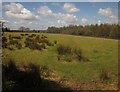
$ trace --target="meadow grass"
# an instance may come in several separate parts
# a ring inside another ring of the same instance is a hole
[[[7,49],[3,49],[3,53],[4,57],[3,58],[3,62],[5,62],[9,60],[11,58],[19,64],[21,64],[21,60],[23,62],[31,62],[42,65],[45,65],[54,70],[62,76],[68,77],[68,78],[81,81],[95,80],[99,80],[99,78],[100,72],[103,67],[106,67],[109,71],[110,77],[113,79],[117,77],[118,71],[118,40],[107,39],[101,38],[76,36],[71,35],[59,34],[38,33],[34,33],[35,34],[43,34],[47,36],[49,40],[53,42],[56,41],[57,41],[57,43],[55,46],[46,47],[48,48],[41,51],[36,50],[32,50],[28,48],[23,48],[19,50],[13,50],[11,51]],[[67,45],[73,48],[80,48],[82,51],[83,56],[87,57],[90,61],[91,62],[76,62],[76,60],[75,60],[72,62],[59,62],[57,59],[57,53],[56,49],[57,45],[58,44],[62,44]],[[8,33],[4,33],[4,36],[8,37],[9,35],[10,34],[16,36],[20,36],[21,33],[19,32],[10,33],[6,32]],[[23,40],[19,40],[23,43],[21,44],[24,45],[24,44]],[[29,34],[33,34],[33,33],[29,33]]]

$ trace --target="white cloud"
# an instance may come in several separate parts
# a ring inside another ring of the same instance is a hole
[[[117,19],[117,17],[113,15],[109,16],[109,19]]]
[[[22,4],[18,3],[10,3],[9,5],[5,5],[5,6],[8,11],[5,12],[5,14],[9,17],[17,18],[27,20],[34,20],[39,18],[39,16],[34,15],[31,11],[25,8],[24,7]]]
[[[101,23],[101,20],[98,20],[98,25],[102,24]]]
[[[66,22],[63,20],[58,20],[57,23],[61,24],[65,24]]]
[[[77,19],[75,15],[71,14],[66,14],[58,13],[54,13],[51,9],[46,6],[41,6],[38,10],[38,12],[44,15],[45,16],[51,16],[55,19],[56,18],[61,21],[63,22],[64,20],[65,23],[72,24],[78,21],[77,20]]]
[[[83,24],[87,24],[88,23],[88,19],[84,18],[81,19],[81,20]]]
[[[54,17],[57,17],[63,20],[68,23],[73,23],[77,22],[77,19],[75,15],[71,14],[65,14],[59,13],[54,15],[56,16]]]
[[[107,18],[106,22],[107,20],[107,23],[117,23],[117,19],[118,19],[115,15],[114,16],[111,8],[103,8],[105,9],[100,8],[98,12],[101,16],[105,16]]]
[[[108,16],[112,14],[112,12],[111,8],[100,8],[98,12],[100,15],[104,16]]]
[[[69,3],[65,3],[63,7],[63,9],[67,12],[72,13],[80,11],[80,9],[79,9],[73,4]]]
[[[49,15],[53,13],[51,9],[50,9],[46,6],[42,6],[38,9],[38,13],[44,14],[45,15]]]

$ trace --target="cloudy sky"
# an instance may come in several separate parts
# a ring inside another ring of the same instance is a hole
[[[67,3],[59,2],[53,3],[55,2],[48,2],[44,3],[40,2],[22,2],[16,3],[12,2],[10,3],[6,3],[4,2],[2,6],[2,15],[3,19],[6,23],[6,26],[10,27],[12,29],[17,29],[21,26],[29,27],[31,29],[45,29],[50,26],[54,26],[58,27],[72,25],[85,25],[92,24],[109,23],[113,23],[111,24],[117,23],[118,7],[118,3],[116,2],[104,2],[100,3],[90,2],[85,2],[73,3],[69,2]]]

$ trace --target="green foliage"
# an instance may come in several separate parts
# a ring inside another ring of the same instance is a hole
[[[57,55],[58,61],[63,57],[64,60],[68,62],[70,62],[75,58],[79,60],[77,61],[89,61],[89,59],[88,59],[82,55],[82,53],[81,49],[74,49],[69,46],[61,45],[61,43],[58,47],[57,45],[57,49],[58,57]]]
[[[63,45],[59,45],[57,48],[57,51],[59,55],[64,55],[73,53],[72,52],[72,51],[71,47]]]
[[[88,25],[84,26],[84,27],[80,25],[81,26],[72,25],[64,27],[56,28],[58,27],[48,27],[47,32],[50,33],[59,33],[66,34],[77,35],[88,36],[101,37],[106,38],[119,39],[120,37],[119,38],[120,32],[119,33],[118,28],[119,26],[115,24],[109,25],[111,24],[103,24],[99,25],[95,24],[97,25]]]
[[[57,44],[57,41],[54,41],[54,44]]]
[[[100,67],[104,66],[102,65],[106,65],[111,68],[109,68],[110,73],[109,75],[112,80],[113,80],[117,77],[118,69],[118,49],[117,44],[118,46],[118,40],[108,39],[99,38],[91,37],[75,36],[71,35],[55,34],[49,34],[45,33],[44,35],[48,35],[46,36],[48,37],[50,42],[54,42],[56,40],[59,44],[56,45],[53,47],[47,48],[47,50],[42,51],[42,52],[38,50],[34,51],[35,50],[31,51],[30,49],[26,48],[19,50],[15,49],[11,54],[11,51],[7,49],[3,49],[3,62],[7,61],[9,57],[13,58],[15,61],[15,62],[19,64],[21,61],[29,63],[30,62],[32,62],[39,65],[47,65],[49,68],[54,70],[62,75],[67,77],[68,78],[74,79],[80,81],[99,80],[100,76]],[[65,57],[64,55],[60,55],[60,59],[57,63],[57,54],[56,47],[60,44],[64,44],[62,45],[69,46],[72,48],[72,52],[73,52],[75,48],[80,48],[82,53],[82,55],[85,59],[85,56],[93,62],[82,63],[76,62],[78,60],[76,55],[73,54],[72,61],[74,62],[66,63],[63,62],[61,63],[59,62],[64,61]],[[26,33],[19,32],[15,32],[11,33],[9,32],[5,32],[4,35],[7,38],[9,38],[10,33],[13,36],[18,36],[21,34],[28,34],[30,35],[34,33],[30,33],[24,32]],[[24,42],[26,37],[25,35],[21,41],[20,39],[20,41],[23,47],[24,46]],[[40,35],[41,35],[41,33],[35,33],[33,34]],[[20,65],[22,65],[21,63]],[[41,36],[40,37],[41,39]]]
[[[72,56],[68,55],[67,54],[64,58],[65,61],[70,62],[72,61]]]
[[[25,43],[25,47],[29,47],[31,49],[35,50],[35,49],[39,50],[46,49],[46,45],[49,46],[53,46],[53,45],[47,38],[46,40],[47,37],[43,35],[40,37],[40,35],[37,35],[37,36],[34,34],[30,35],[32,36],[27,37],[24,43]],[[36,38],[33,38],[34,37]]]

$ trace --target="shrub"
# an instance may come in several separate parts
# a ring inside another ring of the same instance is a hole
[[[33,37],[34,37],[37,35],[35,34],[30,35]]]
[[[16,39],[21,39],[21,37],[19,36],[14,36],[11,38]]]
[[[41,68],[41,76],[44,77],[49,77],[50,76],[52,71],[47,67],[49,66],[43,65],[45,66],[41,66],[40,70]]]
[[[7,38],[6,37],[2,37],[2,43],[3,43],[7,42]]]
[[[16,40],[11,40],[8,42],[12,45],[15,45],[20,43]]]
[[[75,49],[73,50],[75,55],[80,62],[81,60],[84,61],[90,61],[88,58],[83,56],[82,53],[81,49]]]
[[[64,55],[73,53],[72,52],[72,51],[71,47],[62,45],[60,45],[57,47],[57,51],[59,55]]]
[[[57,44],[57,41],[54,41],[54,44]]]
[[[62,58],[60,57],[62,56],[58,55],[57,56],[58,61]]]
[[[41,38],[43,39],[47,38],[47,36],[42,35]]]
[[[68,55],[66,56],[65,57],[65,61],[70,62],[72,61],[72,56]]]
[[[42,50],[42,49],[41,45],[40,45],[32,40],[33,39],[29,40],[31,39],[27,40],[23,43],[25,43],[25,47],[29,47],[31,49],[36,50],[34,49]]]
[[[2,46],[3,48],[7,48],[7,38],[6,37],[2,37]]]
[[[103,81],[107,81],[109,78],[109,73],[107,69],[107,67],[106,69],[105,67],[101,69],[100,76],[100,80]]]
[[[21,34],[19,35],[24,36],[26,34]]]
[[[19,49],[23,48],[22,47],[22,45],[23,44],[20,43],[16,44],[16,47]]]
[[[79,60],[80,61],[89,61],[89,59],[85,57],[83,57],[81,49],[74,49],[68,46],[63,45],[59,45],[57,48],[57,52],[59,56],[63,57],[64,60],[68,62],[69,62],[73,61],[71,60],[75,58]],[[57,55],[58,60],[60,60],[60,59]]]
[[[8,44],[4,42],[2,44],[2,48],[7,48]]]
[[[8,50],[14,50],[13,46],[10,46],[6,48],[10,49]]]
[[[41,46],[41,48],[46,49],[46,47],[44,43],[42,43]]]
[[[27,36],[29,34],[24,34]]]

